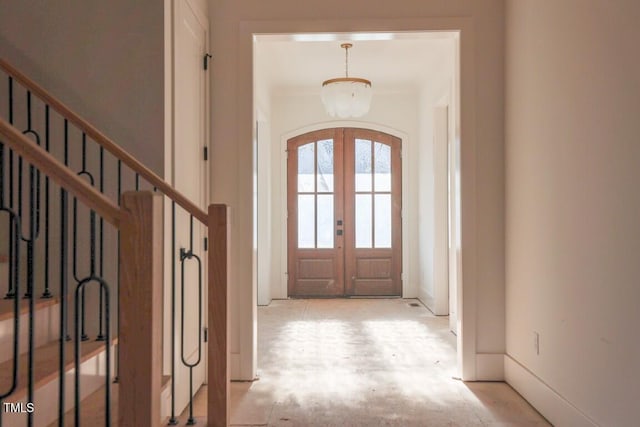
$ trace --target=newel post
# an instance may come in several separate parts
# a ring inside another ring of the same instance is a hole
[[[229,305],[228,284],[229,234],[228,207],[224,205],[210,205],[208,211],[208,237],[210,244],[208,255],[208,299],[208,322],[210,333],[208,344],[208,386],[207,427],[227,427],[230,422],[229,400],[230,394],[229,357]]]
[[[142,192],[127,192],[122,195],[121,206],[123,213],[120,230],[120,311],[119,322],[120,326],[119,343],[119,404],[118,425],[123,426],[150,427],[158,427],[160,423],[161,362],[162,358],[161,342],[162,338],[163,236],[163,222],[162,195],[147,191]]]

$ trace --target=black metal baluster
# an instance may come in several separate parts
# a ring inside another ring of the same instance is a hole
[[[49,227],[50,201],[50,186],[49,177],[45,175],[45,249],[44,272],[44,290],[41,298],[47,299],[52,297],[49,284],[50,282],[49,275],[50,253],[50,231]],[[49,105],[45,105],[45,148],[48,153],[50,150],[50,112]]]
[[[202,341],[200,337],[202,329],[202,266],[200,258],[190,249],[188,251],[181,247],[180,253],[181,267],[181,358],[183,365],[189,368],[189,417],[186,425],[194,425],[196,422],[193,416],[193,368],[200,364],[202,352]],[[192,363],[187,361],[184,352],[184,346],[185,308],[185,268],[186,260],[194,259],[197,261],[198,273],[198,356],[196,361]],[[190,239],[193,240],[193,234]]]
[[[78,273],[77,247],[78,243],[78,222],[77,218],[78,214],[77,202],[77,198],[74,197],[73,202],[73,272],[74,278],[78,284],[81,282]],[[95,276],[95,212],[90,209],[90,276]],[[91,186],[95,185],[94,177],[91,173],[87,171],[87,154],[86,133],[82,133],[82,166],[81,171],[76,175],[88,177]],[[82,328],[82,341],[90,340],[86,332],[86,297],[83,286],[81,294],[82,304],[81,308]]]
[[[102,217],[99,218],[99,250],[100,254],[99,261],[99,276],[103,278],[104,254],[104,221]],[[105,337],[103,333],[103,295],[102,288],[100,288],[99,301],[99,329],[96,341],[104,341]],[[99,177],[100,183],[99,187],[100,193],[104,194],[104,148],[100,145],[99,158]]]
[[[65,295],[61,295],[61,313],[65,313],[63,317],[61,317],[61,322],[64,318],[64,334],[66,341],[70,341],[71,337],[68,324],[69,319],[67,302],[66,298],[68,294],[68,262],[67,262],[68,246],[68,193],[64,190],[64,213],[65,217],[64,227],[61,227],[61,237],[63,233],[64,235],[65,246],[61,252],[61,281],[62,279],[61,288]],[[64,163],[66,167],[69,167],[69,133],[68,120],[64,118],[64,138],[63,142],[64,150]],[[64,276],[62,273],[64,268]]]
[[[40,205],[40,172],[34,166],[30,165],[29,170],[29,238],[22,236],[21,240],[27,244],[27,287],[24,298],[31,298],[34,291],[34,261],[35,241],[38,237],[39,233]],[[32,100],[31,92],[27,90],[27,128],[22,134],[27,135],[32,134],[35,138],[37,145],[41,145],[40,135],[32,128]],[[23,159],[19,156],[18,163],[18,214],[22,219],[23,201]]]
[[[65,409],[66,377],[66,352],[65,344],[69,339],[67,326],[68,322],[67,297],[68,291],[68,268],[66,255],[68,250],[68,211],[67,192],[61,188],[60,193],[60,287],[60,331],[59,354],[59,395],[58,418],[60,427],[64,426]],[[65,164],[66,162],[67,151],[65,147]],[[65,131],[67,124],[65,119]]]
[[[81,329],[84,329],[83,321],[78,314],[80,310],[82,296],[85,292],[85,287],[90,283],[94,282],[98,284],[100,293],[104,293],[105,297],[104,301],[105,323],[105,392],[105,426],[111,427],[111,358],[110,327],[110,316],[109,291],[108,284],[101,278],[93,275],[81,280],[76,287],[75,296],[75,337],[74,348],[75,370],[74,415],[75,426],[80,427],[81,399],[80,375],[81,355],[80,347],[82,338],[81,337],[82,333]]]
[[[119,302],[120,294],[120,276],[119,272],[120,268],[120,264],[118,260],[117,266],[117,282],[116,290],[117,312],[117,327],[116,336],[120,337],[119,331],[120,325],[119,321],[120,317],[120,306]],[[121,196],[122,190],[121,186],[122,178],[122,163],[120,159],[118,159],[117,164],[117,202],[119,207],[121,204]],[[117,348],[118,349],[115,355],[116,362],[115,367],[116,371],[114,381],[116,384],[119,380],[119,359],[120,361],[119,344]],[[117,254],[119,260],[120,254],[120,230],[118,227],[117,236]]]
[[[19,248],[21,224],[19,216],[11,209],[0,205],[0,211],[8,212],[10,219],[10,233],[13,237],[11,241],[13,248],[12,255],[9,259],[9,269],[11,273],[12,286],[16,293],[19,293],[20,283],[20,276],[19,278],[20,266]],[[0,401],[12,394],[18,386],[19,358],[20,350],[19,341],[20,315],[19,299],[14,297],[13,306],[13,346],[12,383],[8,390],[0,393]]]
[[[171,309],[171,416],[168,425],[177,425],[178,423],[175,412],[175,338],[176,316],[176,244],[176,205],[175,201],[172,201],[172,239],[171,256],[172,260],[171,265],[171,282],[172,286]]]
[[[33,183],[36,178],[35,167],[29,166],[31,183],[30,200],[30,227],[29,225],[31,239],[27,242],[27,289],[30,296],[34,295],[34,286],[35,282],[34,269],[35,260],[34,255],[34,244],[36,236],[36,221],[37,213],[36,192],[33,187]],[[34,356],[35,346],[35,298],[29,297],[29,318],[28,341],[28,385],[27,402],[34,402],[35,390],[35,360]],[[28,427],[33,427],[33,412],[28,412],[27,417],[27,423]]]
[[[8,183],[9,191],[9,208],[13,210],[14,204],[14,155],[13,150],[9,150],[9,179]],[[9,77],[8,99],[9,105],[9,122],[12,126],[14,121],[13,98],[13,78]],[[4,298],[9,299],[16,298],[17,294],[14,288],[13,269],[9,268],[8,280],[9,284],[7,293]],[[12,233],[9,234],[9,260],[13,259],[14,255],[14,244],[13,239],[17,237]]]
[[[136,173],[135,176],[135,190],[138,191],[139,191],[140,187],[140,178],[138,173]]]

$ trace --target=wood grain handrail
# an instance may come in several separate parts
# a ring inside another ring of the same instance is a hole
[[[56,183],[68,191],[88,207],[96,212],[108,222],[119,228],[122,215],[121,209],[105,196],[77,175],[53,156],[24,135],[6,121],[0,117],[0,134],[2,142]]]
[[[207,213],[178,191],[147,167],[101,132],[87,121],[77,114],[39,85],[15,68],[5,60],[0,57],[0,68],[29,90],[70,122],[74,124],[88,136],[134,171],[144,178],[152,185],[205,225],[208,219]]]

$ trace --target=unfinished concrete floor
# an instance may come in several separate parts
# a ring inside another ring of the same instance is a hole
[[[258,308],[258,380],[250,383],[232,383],[231,417],[232,425],[293,427],[302,426],[544,426],[550,425],[527,402],[505,383],[465,383],[456,379],[455,337],[448,331],[448,318],[435,316],[415,300],[393,299],[319,299],[315,300],[275,300],[270,306]],[[194,411],[199,417],[205,414],[204,393],[199,394]]]

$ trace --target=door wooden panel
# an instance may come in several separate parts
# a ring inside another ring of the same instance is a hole
[[[362,129],[345,129],[345,146],[344,162],[345,166],[345,216],[347,223],[352,225],[345,229],[345,284],[346,294],[356,296],[377,295],[400,296],[402,291],[401,276],[402,243],[401,222],[401,140],[385,133]]]
[[[295,297],[334,296],[401,295],[401,183],[400,140],[390,135],[365,129],[349,129],[339,128],[322,130],[295,137],[288,141],[288,286],[288,294]],[[328,147],[331,147],[331,167],[327,166]]]
[[[287,145],[288,161],[288,292],[289,296],[340,296],[344,294],[344,235],[336,230],[343,230],[337,224],[343,221],[342,141],[343,132],[335,129],[328,129],[302,135],[289,140]]]

